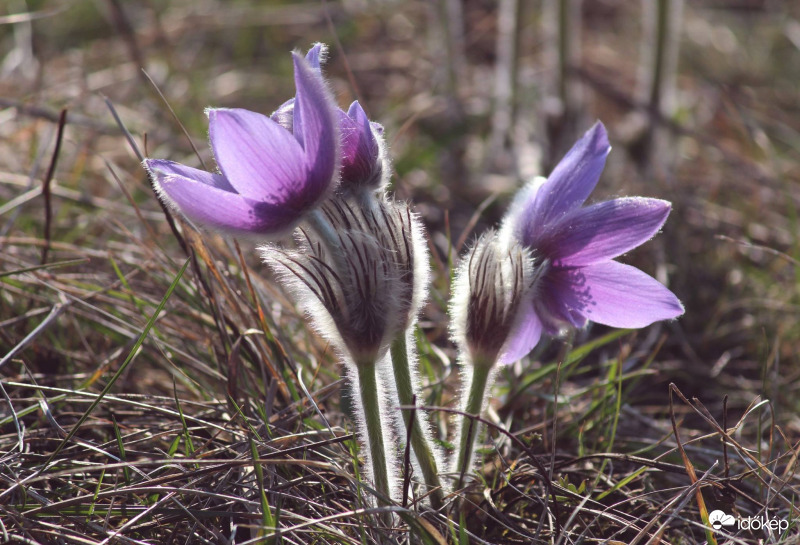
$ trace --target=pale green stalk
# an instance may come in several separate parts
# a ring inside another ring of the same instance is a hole
[[[340,240],[338,234],[319,208],[316,208],[306,215],[306,220],[310,226],[311,225],[320,237],[326,242],[330,249],[340,249]]]
[[[407,430],[411,428],[410,442],[422,472],[429,494],[431,505],[434,509],[441,509],[443,502],[443,491],[435,457],[426,434],[427,424],[419,411],[402,410],[402,415]],[[403,332],[397,336],[391,346],[391,359],[400,405],[411,406],[415,404],[414,391],[412,384],[407,339],[407,334]]]
[[[376,362],[360,362],[356,364],[361,400],[367,432],[368,456],[372,465],[372,472],[375,488],[378,493],[378,506],[389,506],[390,490],[380,410],[380,403],[378,395],[378,387],[376,377]],[[391,520],[391,514],[387,513],[386,519]]]
[[[459,451],[456,465],[454,469],[459,475],[457,489],[461,488],[464,474],[469,470],[472,460],[473,450],[479,423],[474,417],[480,416],[491,372],[493,362],[475,361],[472,367],[473,371],[469,388],[466,405],[463,409],[464,414],[460,432]]]

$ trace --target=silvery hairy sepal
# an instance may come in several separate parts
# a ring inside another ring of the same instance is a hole
[[[450,309],[452,338],[469,363],[492,366],[504,353],[509,339],[518,321],[519,307],[528,296],[535,283],[538,266],[529,249],[515,243],[510,245],[505,244],[494,230],[489,230],[476,241],[462,259],[456,273]]]
[[[427,274],[427,270],[416,265],[414,238],[421,238],[419,221],[406,204],[379,198],[372,199],[372,208],[363,208],[354,198],[338,195],[327,201],[319,211],[333,232],[333,238],[320,236],[312,226],[303,226],[296,232],[296,249],[287,250],[271,245],[261,247],[263,259],[279,276],[314,324],[317,330],[343,354],[357,364],[362,361],[374,362],[382,357],[394,337],[406,328],[424,298],[424,277],[420,283],[414,274]]]

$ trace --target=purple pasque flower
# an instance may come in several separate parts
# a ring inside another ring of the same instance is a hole
[[[370,121],[358,101],[354,101],[346,112],[337,108],[341,142],[341,190],[380,190],[385,188],[388,183],[391,173],[389,158],[383,134],[383,127],[378,123]],[[272,119],[292,132],[294,125],[293,112],[296,99],[291,98],[270,115]],[[327,46],[317,42],[307,53],[306,60],[313,69],[320,73],[327,56]]]
[[[673,319],[683,314],[684,308],[675,295],[656,280],[634,267],[612,260],[635,248],[654,236],[665,222],[672,205],[667,201],[643,197],[619,198],[583,207],[584,203],[597,184],[610,148],[605,128],[599,121],[572,148],[555,168],[548,179],[537,178],[518,194],[503,222],[500,235],[508,247],[520,244],[530,250],[534,263],[534,279],[518,311],[517,322],[498,360],[502,363],[510,363],[526,355],[538,342],[543,332],[555,335],[566,326],[583,327],[589,321],[620,328],[640,328],[660,320]]]
[[[292,231],[304,215],[329,195],[337,183],[340,160],[339,117],[330,92],[321,74],[297,53],[293,53],[296,91],[292,113],[293,130],[289,131],[269,117],[242,109],[208,109],[210,141],[220,173],[210,173],[167,160],[146,159],[143,164],[151,175],[159,196],[168,204],[193,222],[230,234],[280,237]]]

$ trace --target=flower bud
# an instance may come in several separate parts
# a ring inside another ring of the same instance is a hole
[[[477,240],[460,264],[456,274],[453,296],[451,301],[452,337],[473,364],[493,366],[507,347],[518,320],[518,309],[533,285],[535,266],[530,252],[517,243],[509,247],[501,243],[496,231],[490,230]]]

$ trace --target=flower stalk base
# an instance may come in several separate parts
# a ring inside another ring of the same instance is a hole
[[[367,435],[367,454],[372,466],[372,475],[377,493],[377,506],[387,506],[391,497],[381,418],[376,375],[376,366],[374,362],[357,364],[357,370],[361,402],[364,413]],[[391,515],[387,513],[387,519],[391,521]]]
[[[474,445],[480,423],[473,417],[480,416],[492,366],[475,362],[471,379],[466,406],[464,408],[464,414],[460,432],[459,451],[456,465],[454,469],[459,475],[456,489],[460,489],[463,483],[463,476],[470,469]]]
[[[431,506],[435,509],[441,509],[443,502],[443,492],[436,460],[428,437],[426,437],[427,423],[418,411],[402,410],[402,416],[407,431],[411,427],[410,443],[419,464],[429,495]],[[400,334],[391,345],[391,358],[398,396],[400,404],[404,406],[411,406],[415,404],[414,390],[412,384],[406,334]]]

